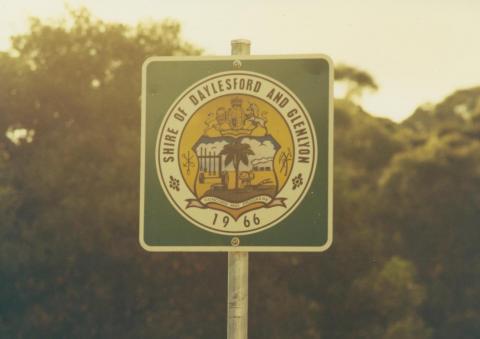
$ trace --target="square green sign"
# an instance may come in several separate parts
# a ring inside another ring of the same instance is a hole
[[[332,243],[333,107],[332,98],[333,66],[329,58],[323,55],[287,56],[177,57],[152,57],[143,64],[140,206],[140,244],[146,251],[325,251]]]

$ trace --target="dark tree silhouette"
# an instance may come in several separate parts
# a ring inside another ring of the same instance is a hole
[[[238,189],[239,169],[240,162],[248,166],[248,155],[254,155],[254,153],[251,149],[249,144],[243,144],[236,138],[232,143],[225,145],[219,155],[225,155],[225,166],[228,166],[232,161],[235,171],[235,189]]]

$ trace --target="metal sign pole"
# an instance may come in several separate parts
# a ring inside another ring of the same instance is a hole
[[[227,322],[227,339],[247,339],[248,327],[248,252],[228,252],[228,299]]]
[[[248,264],[249,252],[228,252],[228,294],[227,317],[227,339],[247,339],[248,329]],[[237,55],[250,55],[250,41],[243,39],[231,40],[231,52],[232,56]]]

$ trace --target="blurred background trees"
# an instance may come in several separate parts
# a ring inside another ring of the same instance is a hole
[[[0,53],[0,338],[220,338],[225,336],[226,260],[225,254],[146,254],[137,244],[141,63],[150,55],[200,55],[201,49],[180,39],[180,26],[177,22],[143,23],[134,27],[100,21],[83,9],[71,11],[69,17],[55,23],[32,19],[29,33],[13,37],[11,51]],[[438,104],[420,107],[402,124],[371,116],[358,104],[362,90],[378,88],[371,74],[343,64],[337,68],[336,79],[349,87],[346,97],[335,101],[335,125],[334,246],[323,254],[251,254],[250,338],[338,338],[435,339],[480,337],[480,256],[478,251],[480,206],[480,87],[457,91]]]

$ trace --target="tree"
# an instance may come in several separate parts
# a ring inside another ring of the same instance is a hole
[[[360,330],[356,336],[358,338],[384,337],[395,338],[400,332],[407,338],[429,338],[430,330],[423,323],[418,313],[419,309],[425,298],[425,288],[417,282],[416,272],[413,263],[399,257],[395,256],[390,259],[380,268],[375,268],[363,276],[355,279],[350,290],[347,305],[352,310],[359,309],[369,312],[375,320],[359,325]],[[419,332],[424,333],[425,336],[415,336]],[[356,321],[362,322],[362,317]]]
[[[33,19],[28,33],[13,38],[11,51],[1,55],[0,62],[0,124],[1,134],[0,147],[2,171],[5,181],[0,183],[0,251],[1,255],[0,288],[0,337],[47,338],[150,338],[164,332],[166,337],[219,337],[223,330],[214,326],[186,328],[177,313],[188,314],[183,320],[195,324],[212,322],[208,314],[189,312],[187,302],[180,302],[186,307],[176,307],[178,313],[170,311],[179,296],[189,296],[181,286],[208,271],[213,273],[201,280],[206,283],[222,272],[218,256],[210,256],[208,261],[192,260],[187,254],[172,258],[167,255],[146,255],[137,244],[138,158],[140,122],[140,78],[142,62],[150,55],[197,55],[200,50],[180,40],[180,24],[171,21],[138,25],[134,27],[97,20],[85,10],[72,11],[67,20],[48,23]],[[211,309],[225,308],[221,296],[217,303],[201,282],[196,288],[188,288],[198,302],[211,297]],[[34,131],[33,140],[16,142],[4,136],[8,130]],[[215,291],[221,294],[222,284]]]
[[[457,129],[461,129],[467,126],[477,125],[480,120],[480,86],[456,91],[437,104],[431,104],[423,105],[416,110],[413,114],[402,123],[402,125],[417,132],[432,133],[441,129],[453,130]]]
[[[14,37],[11,51],[0,54],[0,287],[0,338],[216,338],[224,336],[226,289],[226,262],[224,254],[146,254],[137,243],[140,86],[140,67],[146,56],[200,54],[200,50],[180,39],[180,25],[172,21],[129,26],[96,20],[86,10],[77,10],[62,21],[48,23],[33,19],[28,33]],[[440,104],[428,108],[428,129],[372,117],[353,101],[354,95],[335,102],[334,245],[324,254],[252,254],[251,268],[250,329],[251,338],[429,338],[479,338],[480,263],[478,245],[480,149],[476,89],[457,92]],[[227,146],[223,155],[235,169],[237,189],[239,166],[247,163],[251,150],[237,140]],[[337,74],[337,79],[365,89],[377,87],[373,80],[352,71]],[[442,120],[457,109],[456,118]]]
[[[365,90],[370,90],[374,91],[378,90],[378,86],[373,77],[367,72],[351,66],[343,64],[338,64],[335,69],[335,81],[338,83],[342,83],[346,85],[345,98],[350,101],[355,101],[360,98]]]
[[[240,162],[247,166],[249,162],[248,155],[254,155],[254,152],[251,150],[250,145],[241,143],[240,139],[235,139],[230,143],[225,145],[219,155],[225,155],[225,166],[227,166],[232,162],[235,170],[235,189],[238,189],[239,173],[239,168]]]
[[[478,230],[478,220],[480,220],[480,200],[476,187],[480,187],[480,143],[473,130],[457,130],[452,132],[439,131],[430,136],[426,143],[407,152],[397,155],[381,180],[381,200],[379,218],[391,220],[392,232],[396,232],[404,243],[398,248],[401,254],[415,263],[420,273],[420,278],[427,287],[428,298],[423,308],[423,315],[426,323],[436,330],[433,337],[439,339],[455,337],[476,338],[480,333],[475,325],[480,319],[472,303],[478,303],[480,296],[480,285],[478,244],[480,237]],[[463,326],[457,325],[460,318]]]

